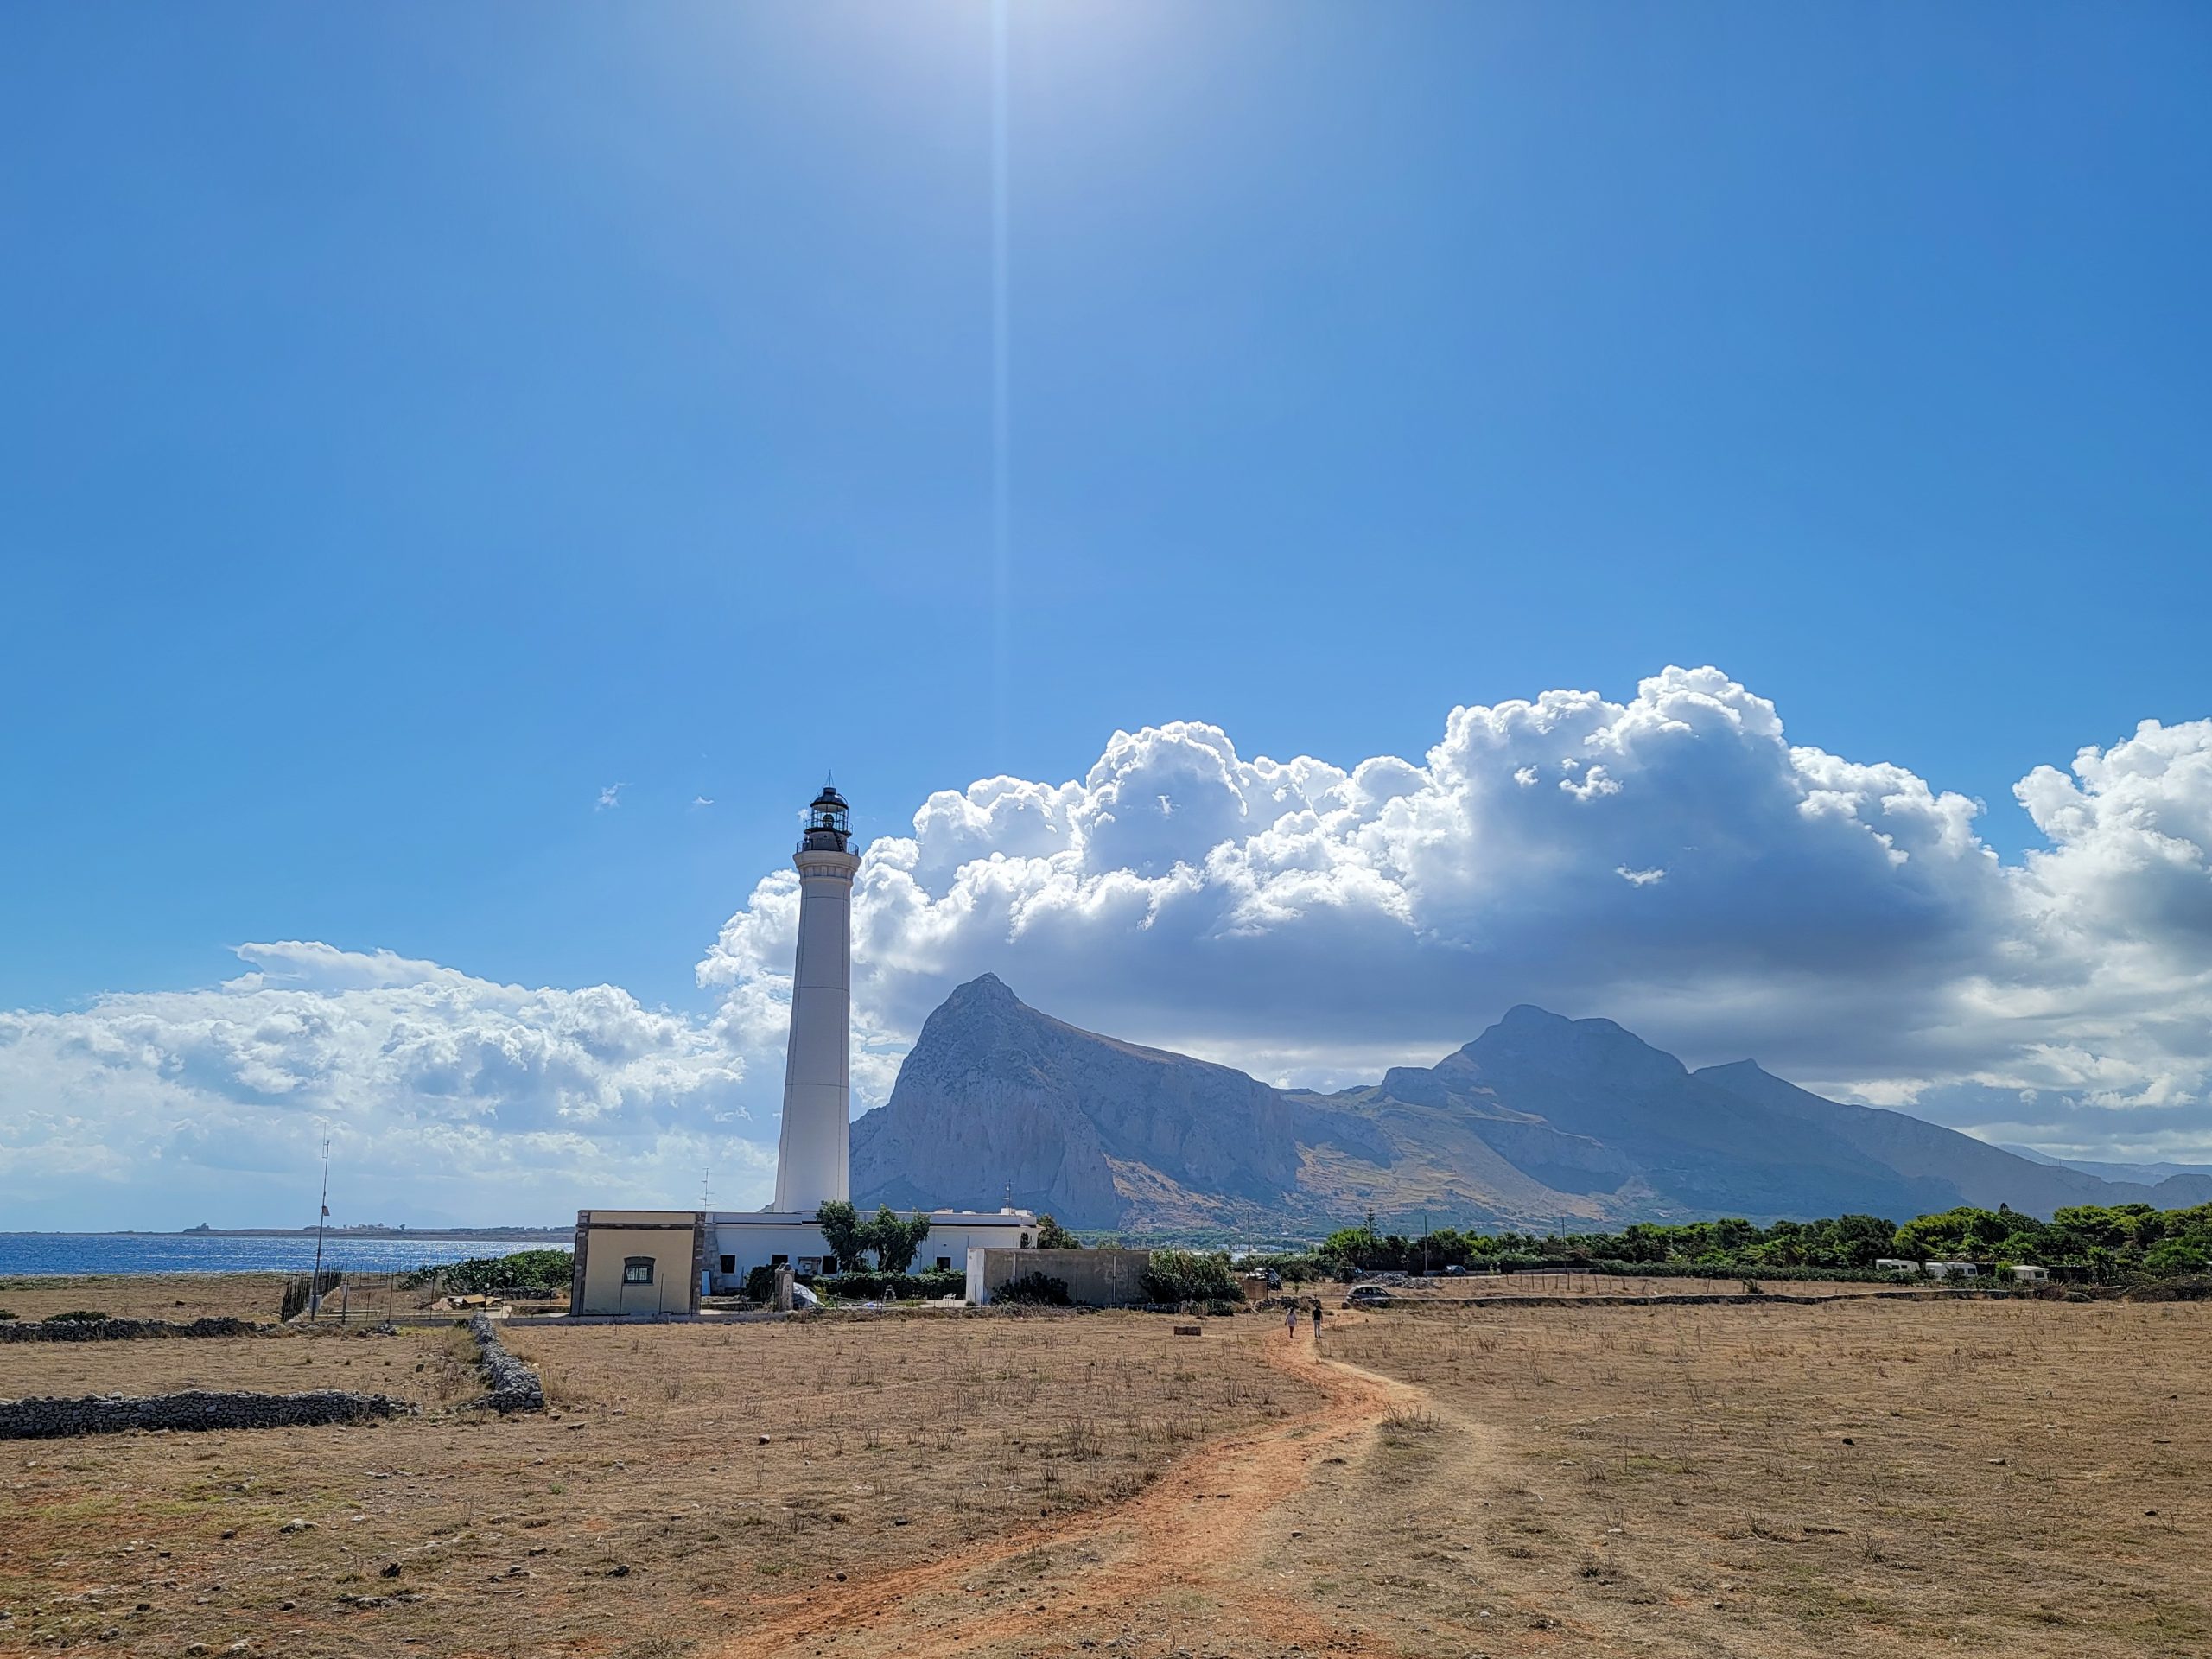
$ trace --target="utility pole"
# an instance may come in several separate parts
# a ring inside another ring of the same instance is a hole
[[[327,1184],[330,1148],[329,1138],[326,1133],[321,1145],[322,1171],[315,1268],[311,1281],[309,1303],[311,1320],[319,1318],[322,1290],[321,1281],[324,1249],[324,1238],[329,1211],[327,1202]]]

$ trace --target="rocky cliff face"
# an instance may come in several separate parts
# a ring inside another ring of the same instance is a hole
[[[1280,1210],[1289,1198],[1300,1166],[1290,1109],[1276,1092],[1232,1069],[1086,1033],[1029,1008],[990,975],[957,988],[926,1022],[886,1106],[854,1125],[851,1183],[858,1204],[947,1204],[995,1210],[1004,1201],[1052,1212],[1068,1225],[1120,1225],[1133,1205],[1166,1214],[1187,1210],[1194,1224],[1254,1205]]]
[[[995,1208],[1011,1199],[1086,1228],[1237,1226],[1252,1212],[1281,1223],[1355,1220],[1369,1207],[1396,1219],[1426,1207],[1435,1223],[1575,1227],[1728,1214],[1762,1219],[1859,1212],[1902,1217],[1967,1201],[2045,1213],[2058,1203],[2113,1203],[2152,1193],[2049,1166],[1910,1117],[1826,1101],[1745,1063],[1695,1072],[1615,1024],[1519,1007],[1435,1066],[1392,1068],[1378,1085],[1328,1095],[1276,1091],[1233,1069],[1083,1031],[1030,1008],[988,975],[957,989],[927,1021],[887,1105],[854,1124],[852,1178],[856,1203]]]

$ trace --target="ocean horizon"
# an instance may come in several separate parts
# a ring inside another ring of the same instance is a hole
[[[198,1273],[306,1272],[315,1264],[315,1234],[242,1236],[192,1233],[0,1233],[0,1277]],[[322,1264],[361,1272],[388,1272],[533,1249],[561,1248],[559,1239],[495,1236],[442,1237],[427,1234],[420,1236],[330,1235],[323,1241]]]

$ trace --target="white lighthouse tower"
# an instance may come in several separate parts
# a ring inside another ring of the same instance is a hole
[[[810,1211],[825,1201],[849,1199],[850,970],[850,907],[852,882],[861,860],[851,849],[848,805],[833,785],[826,785],[810,806],[794,860],[801,876],[801,899],[774,1209],[785,1214]]]

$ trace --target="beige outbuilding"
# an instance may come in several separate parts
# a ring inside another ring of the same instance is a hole
[[[698,1311],[705,1238],[702,1216],[690,1211],[580,1211],[576,1227],[571,1299],[572,1315],[623,1317],[694,1313]]]

